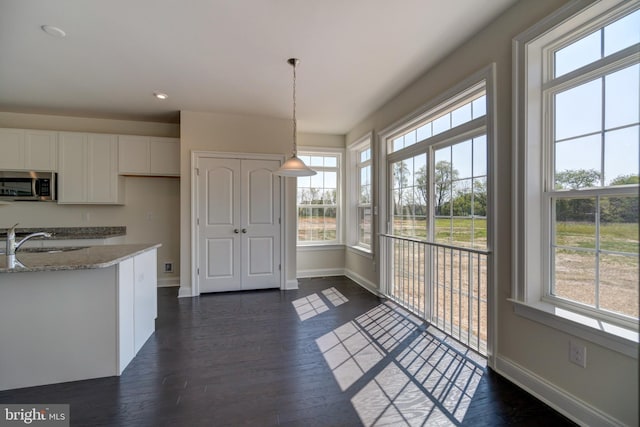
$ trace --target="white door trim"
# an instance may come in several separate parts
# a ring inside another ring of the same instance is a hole
[[[217,158],[259,160],[274,160],[278,161],[282,164],[285,156],[274,154],[245,153],[204,151],[194,150],[191,153],[191,201],[190,205],[191,211],[191,282],[192,296],[196,296],[200,295],[198,275],[198,263],[200,258],[199,247],[197,237],[197,211],[198,206],[197,189],[197,161],[201,158]],[[282,221],[280,229],[280,239],[281,245],[280,252],[281,262],[280,289],[283,290],[287,289],[286,282],[286,275],[287,269],[286,256],[289,250],[285,236],[285,231],[287,222],[286,213],[286,204],[287,198],[285,186],[285,179],[280,179],[280,209]]]

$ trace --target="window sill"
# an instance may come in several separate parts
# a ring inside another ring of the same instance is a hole
[[[316,251],[343,250],[346,246],[342,244],[331,243],[329,244],[315,244],[297,245],[297,251],[305,252],[310,251]]]
[[[639,338],[638,332],[564,309],[545,302],[527,303],[512,299],[507,299],[514,304],[514,310],[516,314],[594,343],[638,360]]]
[[[369,249],[363,247],[357,246],[347,246],[347,251],[371,259],[373,259],[374,255],[372,251]]]

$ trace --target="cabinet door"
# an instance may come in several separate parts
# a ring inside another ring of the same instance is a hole
[[[57,171],[57,132],[45,131],[25,130],[25,169],[35,171]]]
[[[24,170],[24,131],[20,129],[0,129],[0,169],[9,170]]]
[[[135,342],[135,323],[134,270],[134,258],[129,258],[119,263],[118,268],[118,336],[118,373],[121,374],[134,357],[136,353]]]
[[[180,176],[180,147],[179,140],[174,138],[150,138],[150,143],[149,147],[150,151],[150,173],[153,175]]]
[[[157,257],[155,249],[143,253],[134,257],[134,292],[135,308],[134,313],[135,319],[134,323],[135,327],[135,352],[137,353],[150,336],[152,335],[155,329],[155,320],[157,316]]]
[[[141,136],[132,136],[122,135],[118,137],[118,170],[120,174],[124,174],[145,175],[149,174],[149,137]]]
[[[80,133],[59,133],[58,170],[58,203],[87,203],[87,138],[86,134]]]
[[[113,135],[99,134],[87,134],[88,154],[88,196],[87,201],[90,203],[117,203],[118,197],[117,151],[117,137]]]

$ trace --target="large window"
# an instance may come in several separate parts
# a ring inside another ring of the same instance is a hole
[[[492,219],[493,179],[491,168],[494,142],[495,93],[494,88],[495,66],[491,64],[475,73],[431,101],[419,110],[380,133],[380,161],[385,167],[381,169],[380,190],[380,284],[384,294],[459,341],[485,355],[491,354],[493,333],[490,313],[494,303],[494,260],[492,255],[494,223]]]
[[[349,202],[350,210],[349,219],[350,227],[348,239],[350,245],[370,253],[372,249],[373,217],[372,197],[373,199],[373,173],[372,160],[371,133],[352,144],[349,148],[348,154],[349,158],[349,177],[350,181],[349,188]]]
[[[576,312],[638,330],[639,238],[638,193],[640,153],[640,14],[637,3],[621,2],[619,7],[606,10],[607,5],[600,3],[582,11],[551,29],[537,29],[544,36],[523,35],[519,43],[516,67],[520,67],[518,92],[521,116],[517,116],[518,183],[516,197],[519,204],[516,217],[518,252],[515,297],[528,302],[544,301]]]
[[[297,178],[298,227],[297,240],[299,245],[310,244],[331,244],[340,243],[340,153],[312,152],[301,152],[298,157],[318,173],[314,176]]]

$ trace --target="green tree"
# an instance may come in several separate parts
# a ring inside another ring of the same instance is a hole
[[[406,192],[408,184],[409,170],[407,164],[403,161],[393,163],[393,177],[394,187],[393,191],[394,199],[394,215],[403,215],[403,206],[406,199]]]
[[[452,211],[453,216],[460,216],[464,217],[471,216],[478,216],[485,217],[487,205],[486,184],[484,180],[476,179],[473,183],[473,188],[469,187],[464,188],[457,191],[452,201],[453,207]],[[446,204],[447,210],[448,208],[448,204]]]
[[[623,222],[628,223],[638,222],[639,218],[639,208],[638,195],[625,197],[615,196],[605,197],[601,198],[600,211],[600,218],[603,223]],[[636,175],[622,175],[612,180],[609,186],[632,185],[638,185],[640,182],[640,176]]]
[[[600,173],[593,169],[576,169],[574,170],[567,170],[557,173],[555,177],[556,185],[556,189],[578,189],[592,187],[600,180]]]
[[[560,199],[556,201],[556,219],[560,221],[582,221],[593,222],[595,219],[595,199],[591,198],[577,198],[573,199]],[[599,172],[594,169],[577,169],[573,170],[567,170],[557,173],[555,177],[555,185],[556,189],[579,189],[593,187],[599,182],[601,177]]]
[[[621,185],[640,184],[640,176],[638,175],[621,175],[612,180],[610,184],[608,184],[612,186],[617,185]]]
[[[453,168],[451,162],[442,160],[436,163],[434,172],[435,184],[435,207],[436,215],[450,215],[450,209],[448,201],[451,199],[453,181],[457,180],[459,176],[459,172],[457,169]]]
[[[422,215],[426,215],[427,211],[427,207],[429,203],[428,178],[427,169],[426,164],[417,170],[415,176],[417,190],[420,197],[419,203],[420,202],[418,214]]]

